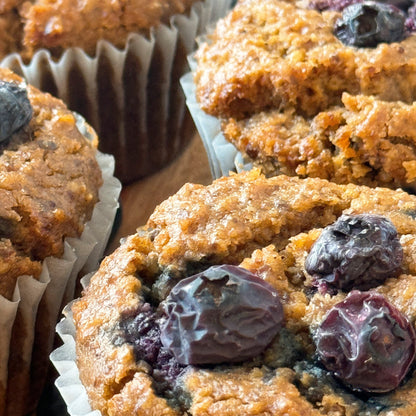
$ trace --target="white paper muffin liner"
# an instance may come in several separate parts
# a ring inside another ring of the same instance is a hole
[[[3,391],[9,387],[13,393],[13,402],[16,407],[13,414],[20,414],[20,406],[24,409],[28,403],[36,403],[42,389],[49,362],[48,355],[52,351],[56,324],[63,306],[74,298],[76,282],[79,275],[96,270],[109,238],[118,206],[118,200],[121,188],[120,181],[114,177],[114,160],[112,156],[97,152],[97,161],[102,171],[103,184],[99,191],[99,201],[94,208],[92,217],[86,225],[80,238],[66,238],[64,246],[64,254],[61,258],[50,257],[43,260],[41,276],[38,280],[30,276],[20,276],[17,281],[12,301],[0,296],[0,387]],[[18,367],[16,372],[9,366],[12,361]],[[0,415],[4,411],[0,407]]]
[[[188,58],[191,71],[186,74],[181,78],[180,82],[186,98],[186,103],[190,112],[207,153],[212,175],[214,179],[224,176],[228,176],[232,172],[239,172],[243,170],[248,170],[252,168],[252,163],[246,160],[233,144],[226,140],[222,132],[220,120],[204,112],[197,101],[196,96],[196,87],[193,80],[193,73],[196,67],[196,62],[192,54]]]
[[[101,411],[91,409],[86,391],[79,378],[79,372],[76,363],[75,330],[71,309],[72,301],[63,310],[64,318],[56,325],[56,330],[63,342],[63,345],[52,352],[50,356],[51,361],[59,373],[59,377],[55,380],[55,385],[66,403],[68,412],[72,416],[101,416]],[[85,289],[93,273],[85,275],[81,280],[82,285]]]
[[[8,67],[38,88],[62,99],[70,109],[79,113],[91,124],[100,138],[99,150],[114,155],[116,162],[115,175],[124,182],[129,182],[159,170],[178,155],[195,134],[193,122],[186,108],[185,99],[179,83],[180,77],[189,70],[187,57],[195,48],[195,38],[204,32],[207,26],[225,14],[233,0],[204,0],[193,5],[189,13],[171,17],[169,25],[162,25],[152,29],[149,37],[133,33],[128,37],[125,48],[121,50],[104,40],[98,43],[95,56],[91,57],[78,48],[68,48],[58,61],[52,59],[48,50],[38,50],[28,64],[24,62],[19,54],[10,54],[1,61],[0,66]]]

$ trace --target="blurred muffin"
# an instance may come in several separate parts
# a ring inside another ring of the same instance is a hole
[[[414,361],[416,340],[414,330],[416,312],[414,299],[415,285],[416,197],[402,191],[353,185],[339,185],[317,178],[300,179],[283,175],[267,178],[255,170],[218,179],[208,186],[188,184],[156,208],[146,225],[125,240],[117,250],[103,261],[81,297],[72,304],[78,370],[92,409],[104,415],[158,414],[171,415],[310,415],[359,414],[396,416],[411,414],[416,410]],[[326,315],[334,310],[342,312],[345,305],[352,306],[344,320],[336,321],[323,333]],[[68,355],[59,354],[63,373],[70,368],[67,361],[74,361],[73,351]],[[334,367],[327,368],[324,358],[316,354],[327,351]],[[69,404],[73,405],[68,377],[64,384]],[[344,333],[322,346],[322,341],[344,328]],[[73,389],[82,392],[71,367]],[[72,348],[74,339],[67,337],[66,348]]]
[[[21,24],[20,43],[16,54],[4,56],[1,64],[24,76],[30,83],[63,99],[70,109],[80,113],[96,130],[100,138],[99,149],[116,157],[116,176],[124,182],[129,182],[157,171],[176,157],[185,147],[195,133],[193,124],[185,105],[185,99],[179,85],[179,77],[189,69],[186,57],[194,48],[195,38],[215,16],[222,15],[227,8],[229,0],[208,0],[197,4],[195,0],[165,0],[145,2],[141,0],[117,1],[58,1],[40,0],[21,4],[13,9],[14,13],[18,13]],[[6,54],[12,51],[13,44],[4,46]]]
[[[140,32],[148,35],[151,27],[155,27],[163,23],[167,24],[171,16],[178,13],[185,13],[196,0],[155,1],[132,0],[115,2],[110,0],[100,1],[79,1],[75,2],[67,0],[52,1],[48,0],[37,0],[32,4],[26,3],[21,13],[24,20],[23,48],[29,51],[44,48],[54,51],[59,55],[66,49],[72,47],[81,47],[87,54],[94,55],[98,40],[105,39],[118,48],[124,48],[129,33]]]
[[[222,161],[221,152],[213,142],[215,137],[206,133],[214,121],[204,113],[217,117],[219,128],[226,140],[233,144],[246,161],[260,167],[268,175],[284,174],[325,178],[338,183],[352,183],[376,186],[415,188],[414,165],[414,147],[416,138],[412,120],[413,104],[415,93],[416,38],[414,34],[414,7],[412,2],[401,2],[402,11],[386,2],[322,1],[305,1],[289,2],[274,0],[257,1],[243,0],[224,18],[219,20],[215,29],[201,44],[195,55],[194,79],[196,96],[191,105],[200,131],[208,147],[213,146],[212,154]],[[237,169],[233,160],[231,164],[224,163],[223,172]]]
[[[109,233],[115,212],[119,187],[109,183],[112,173],[103,173],[111,161],[103,159],[99,162],[96,148],[98,141],[92,129],[69,111],[62,101],[27,84],[22,78],[3,68],[0,72],[0,115],[1,119],[0,138],[0,205],[0,251],[2,255],[0,278],[1,340],[0,369],[0,415],[24,415],[34,410],[45,380],[48,363],[48,355],[51,351],[54,331],[62,303],[66,302],[74,296],[75,279],[82,268],[88,268],[89,257],[94,255],[95,245],[102,252],[105,241],[97,240]],[[109,211],[102,217],[103,235],[93,235],[93,214],[104,213],[103,203]]]
[[[8,54],[21,50],[22,23],[19,13],[15,10],[5,11],[0,11],[0,59],[4,58]]]

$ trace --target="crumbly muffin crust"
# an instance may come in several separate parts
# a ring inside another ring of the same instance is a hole
[[[103,415],[220,415],[339,415],[408,415],[416,412],[415,375],[412,369],[402,386],[387,394],[365,396],[353,393],[334,380],[332,376],[315,362],[311,334],[330,307],[344,298],[347,294],[341,291],[334,295],[309,291],[311,278],[304,269],[305,258],[324,227],[332,223],[344,213],[370,213],[383,215],[390,219],[397,229],[404,253],[402,272],[399,277],[389,279],[375,290],[381,293],[414,323],[416,319],[415,291],[416,225],[416,197],[399,190],[335,184],[322,179],[289,177],[282,175],[266,179],[257,169],[217,180],[208,186],[187,184],[176,194],[157,207],[146,225],[124,241],[118,249],[104,260],[82,297],[72,307],[76,330],[77,361],[81,379],[87,390],[92,407],[101,411]],[[136,358],[133,346],[123,338],[121,322],[128,317],[134,317],[152,293],[154,303],[164,299],[174,283],[214,264],[238,264],[255,273],[274,287],[280,293],[285,315],[285,327],[268,348],[258,357],[240,364],[201,367],[191,366],[178,378],[174,395],[159,390],[151,363]]]
[[[74,116],[61,101],[27,84],[28,97],[33,110],[33,115],[28,125],[13,135],[9,141],[1,144],[0,165],[0,250],[2,254],[2,266],[0,272],[1,294],[10,300],[16,279],[19,275],[28,274],[38,278],[40,271],[40,263],[48,256],[61,256],[64,248],[64,238],[69,237],[79,237],[83,231],[84,225],[90,218],[94,206],[98,200],[98,191],[102,183],[101,172],[95,158],[97,141],[90,142],[79,130]],[[8,70],[0,69],[0,80],[25,85],[22,79]]]
[[[414,101],[416,93],[416,37],[412,35],[397,43],[382,43],[374,48],[359,48],[345,45],[333,34],[333,26],[340,13],[335,11],[320,12],[309,8],[300,2],[287,2],[276,0],[243,0],[223,19],[218,22],[215,30],[201,46],[196,54],[198,65],[195,74],[198,100],[203,110],[215,116],[240,118],[270,108],[295,107],[300,114],[310,116],[340,103],[342,93],[373,95],[383,100],[392,101],[400,100],[409,103]]]
[[[285,111],[273,110],[259,113],[242,120],[231,118],[223,121],[223,133],[226,138],[267,175],[275,175],[281,173],[303,177],[319,177],[339,183],[354,183],[373,187],[378,186],[415,189],[416,169],[416,129],[413,121],[416,116],[416,108],[414,104],[408,105],[402,102],[388,102],[379,100],[372,96],[354,96],[344,93],[342,97],[342,106],[332,107],[309,119],[295,113],[293,108]]]

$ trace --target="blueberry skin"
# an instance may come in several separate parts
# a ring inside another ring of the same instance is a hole
[[[0,141],[7,141],[11,136],[29,123],[32,117],[33,111],[30,101],[29,101],[26,88],[11,82],[0,81]]]
[[[309,6],[314,9],[319,11],[330,10],[341,11],[352,4],[361,3],[363,0],[310,0]],[[379,2],[391,5],[396,7],[400,9],[405,12],[414,4],[412,0],[379,0]]]
[[[247,270],[236,266],[214,266],[203,272],[180,281],[172,290],[162,306],[165,317],[161,322],[161,343],[172,352],[179,363],[185,365],[214,364],[245,361],[261,353],[281,329],[283,321],[283,310],[278,293],[272,286]]]
[[[324,228],[321,234],[312,247],[305,261],[305,270],[313,277],[315,285],[324,290],[327,288],[346,291],[353,289],[367,290],[380,284],[390,277],[396,277],[400,274],[403,257],[403,250],[396,229],[391,221],[383,216],[371,214],[361,214],[359,215],[343,215],[334,223]]]
[[[338,39],[345,45],[363,47],[374,47],[381,43],[389,43],[401,41],[404,37],[406,32],[405,25],[406,18],[404,13],[396,7],[390,4],[385,4],[380,2],[368,1],[364,1],[366,2],[353,4],[343,9],[342,16],[335,24],[334,32]]]
[[[413,326],[404,315],[380,294],[371,291],[365,292],[354,290],[341,302],[335,305],[328,313],[314,335],[318,356],[326,368],[353,390],[361,392],[378,393],[384,393],[394,390],[404,378],[415,357],[415,342],[416,338]]]

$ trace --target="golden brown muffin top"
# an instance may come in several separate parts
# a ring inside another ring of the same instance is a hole
[[[378,186],[397,188],[415,189],[416,171],[416,128],[413,121],[416,116],[416,108],[414,104],[409,105],[399,101],[390,102],[378,100],[373,96],[354,96],[344,93],[342,97],[342,105],[331,107],[310,118],[297,114],[293,108],[282,111],[276,109],[257,113],[248,118],[240,120],[233,118],[223,120],[223,130],[225,137],[243,153],[253,160],[254,164],[260,167],[266,175],[275,175],[281,173],[303,177],[319,177],[339,183],[354,183],[373,187]]]
[[[6,264],[10,262],[9,267],[2,267],[0,279],[8,279],[16,270],[13,266],[16,258],[27,257],[26,263],[40,262],[48,256],[61,256],[65,237],[79,237],[91,215],[93,208],[98,200],[98,190],[102,183],[101,172],[95,158],[97,139],[91,141],[80,132],[74,114],[67,109],[63,102],[25,83],[21,78],[6,69],[0,69],[0,80],[16,84],[27,90],[27,94],[33,113],[29,123],[1,143],[0,166],[0,235],[3,247],[7,248]]]
[[[400,100],[410,103],[415,99],[416,83],[415,71],[416,59],[416,36],[410,35],[400,42],[391,44],[381,43],[374,48],[362,48],[344,45],[333,33],[334,22],[341,16],[337,11],[319,11],[307,8],[301,3],[272,0],[241,0],[226,17],[218,21],[214,31],[200,47],[196,54],[198,64],[195,74],[198,100],[203,110],[215,116],[240,118],[268,108],[284,108],[294,106],[300,114],[311,116],[340,102],[342,93],[374,95],[386,101]]]
[[[56,52],[61,52],[68,47],[80,47],[90,54],[94,54],[98,40],[103,39],[107,40],[117,47],[123,48],[129,33],[134,32],[149,34],[149,29],[163,23],[167,23],[170,16],[177,13],[184,13],[194,1],[192,0],[121,0],[117,1],[111,0],[60,0],[56,1],[50,0],[38,0],[31,4],[27,3],[22,11],[24,25],[23,47],[30,51],[42,48],[49,49]]]
[[[314,364],[314,350],[311,333],[331,307],[346,296],[345,292],[320,294],[307,289],[311,279],[304,267],[305,258],[324,228],[345,213],[354,214],[365,213],[380,214],[390,219],[396,227],[404,253],[402,274],[373,289],[381,293],[414,323],[416,319],[416,304],[412,301],[416,288],[414,259],[416,251],[416,197],[401,191],[336,184],[320,179],[301,179],[282,175],[267,179],[256,170],[217,180],[208,186],[188,184],[156,209],[145,226],[124,241],[118,249],[104,260],[81,299],[72,307],[76,326],[77,360],[81,378],[93,407],[106,415],[156,414],[205,416],[242,415],[307,415],[359,414],[396,416],[410,414],[416,410],[414,373],[410,373],[403,386],[381,397],[356,395],[333,381],[332,377]],[[136,355],[134,340],[126,341],[123,334],[129,324],[133,330],[141,325],[140,315],[148,302],[157,306],[156,295],[163,301],[175,283],[213,264],[237,264],[253,272],[274,287],[280,294],[285,314],[285,329],[261,356],[241,364],[204,366],[188,366],[176,381],[178,390],[161,393],[154,363]]]

